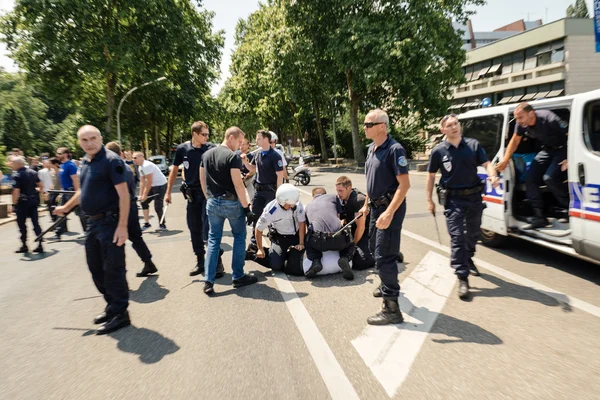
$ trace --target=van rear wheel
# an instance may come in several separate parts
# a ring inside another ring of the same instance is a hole
[[[489,247],[500,247],[507,241],[507,237],[499,234],[495,232],[481,228],[481,240],[483,244]]]

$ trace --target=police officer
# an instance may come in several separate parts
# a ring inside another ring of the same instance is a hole
[[[442,175],[438,189],[441,204],[445,207],[446,222],[451,239],[451,264],[459,280],[459,297],[464,300],[469,294],[469,287],[468,278],[470,270],[473,275],[478,276],[478,271],[472,260],[475,250],[476,243],[479,237],[482,214],[485,205],[482,201],[483,184],[477,174],[477,168],[480,164],[487,169],[489,179],[494,187],[498,186],[498,179],[492,164],[488,162],[486,153],[477,140],[463,137],[460,123],[455,115],[448,115],[441,119],[441,132],[446,135],[445,140],[433,149],[430,158],[426,188],[428,208],[435,216],[435,205],[432,199],[432,192],[437,171],[441,170]]]
[[[288,274],[295,275],[303,275],[302,263],[306,228],[305,206],[299,201],[299,192],[292,184],[282,184],[277,190],[275,199],[267,204],[256,225],[255,233],[258,249],[255,256],[260,259],[266,256],[262,245],[263,231],[266,229],[270,230],[268,236],[271,242],[271,247],[269,253],[269,266],[275,271],[283,271]]]
[[[189,275],[194,276],[205,272],[205,241],[208,235],[208,228],[205,235],[205,224],[208,224],[206,216],[206,200],[201,188],[199,174],[202,158],[205,152],[216,145],[208,143],[209,133],[208,125],[201,121],[196,121],[191,125],[192,139],[178,146],[174,157],[173,166],[168,179],[168,186],[165,197],[166,203],[171,203],[171,192],[179,171],[179,166],[183,165],[182,177],[184,182],[181,188],[187,200],[187,223],[191,235],[193,250],[197,259],[197,265],[190,271]],[[216,275],[218,279],[225,273],[220,255]]]
[[[248,157],[242,153],[241,159],[248,170],[256,173],[256,178],[254,183],[255,193],[252,202],[252,212],[257,216],[262,214],[265,207],[268,203],[275,199],[276,190],[283,182],[283,162],[279,153],[274,150],[269,143],[272,139],[270,132],[263,130],[258,130],[256,137],[256,143],[260,150],[256,152],[251,162],[248,161]],[[258,249],[255,234],[256,222],[253,227],[253,231],[250,244],[247,250],[249,252],[256,252]]]
[[[340,217],[341,210],[338,203],[337,196],[332,194],[327,194],[323,187],[317,187],[312,190],[313,200],[306,207],[306,215],[308,227],[308,231],[306,247],[307,251],[307,258],[312,261],[311,267],[307,271],[305,276],[310,279],[315,277],[323,268],[321,260],[324,252],[329,251],[335,251],[339,252],[338,265],[342,271],[343,278],[347,280],[353,280],[354,276],[349,263],[352,259],[354,252],[354,245],[350,231],[346,230],[336,236],[333,235],[342,228]]]
[[[289,178],[287,168],[288,164],[283,151],[277,148],[276,145],[278,142],[278,135],[271,131],[268,132],[271,134],[271,139],[270,143],[272,148],[281,156],[283,168],[283,181],[287,183],[289,183]]]
[[[406,211],[406,195],[410,187],[408,172],[408,163],[404,148],[388,134],[389,117],[385,111],[378,109],[370,111],[365,118],[364,127],[366,137],[374,142],[369,146],[365,168],[366,172],[367,198],[361,212],[366,215],[371,212],[369,228],[370,248],[374,255],[376,266],[381,282],[381,291],[383,299],[382,311],[366,320],[369,324],[374,325],[396,324],[404,321],[398,303],[399,290],[397,259],[399,252],[402,226]]]
[[[152,260],[152,255],[143,238],[138,216],[137,198],[135,194],[136,187],[134,174],[131,168],[125,168],[125,172],[131,203],[127,228],[128,228],[128,237],[132,244],[132,246],[144,264],[142,270],[135,275],[138,277],[145,277],[158,271]],[[127,167],[129,167],[120,146],[117,142],[110,142],[105,145],[106,149],[115,153],[121,157]]]
[[[88,228],[86,232],[85,246],[88,265],[94,282],[99,291],[103,294],[107,304],[105,311],[94,319],[95,324],[105,323],[96,332],[100,335],[115,331],[130,324],[128,310],[129,291],[126,279],[125,250],[124,245],[128,238],[127,225],[131,205],[125,170],[128,168],[117,154],[105,149],[100,132],[95,126],[86,125],[80,128],[77,134],[80,145],[85,153],[80,174],[81,188],[65,205],[57,208],[54,213],[61,215],[70,210],[78,204],[88,219]]]
[[[516,123],[515,131],[506,149],[503,160],[497,164],[497,171],[503,171],[508,165],[512,156],[525,136],[536,139],[542,144],[542,150],[538,152],[530,167],[526,176],[526,191],[533,208],[534,215],[528,226],[523,226],[523,229],[537,229],[545,226],[549,223],[544,214],[544,204],[540,189],[540,185],[544,182],[551,191],[562,209],[566,211],[569,206],[569,195],[567,185],[567,158],[568,124],[551,111],[547,110],[535,111],[532,106],[525,102],[518,105],[514,112]]]
[[[360,215],[359,213],[361,209],[365,204],[366,196],[352,187],[352,182],[347,176],[340,176],[336,181],[336,188],[338,204],[341,211],[340,218],[344,223],[348,223]],[[351,229],[353,240],[356,247],[352,261],[352,269],[357,270],[363,270],[375,266],[375,260],[369,248],[368,232],[366,230],[369,224],[370,217],[367,215],[366,217],[362,216],[356,220]],[[381,293],[380,288],[378,288],[377,293]]]
[[[18,226],[21,234],[20,238],[23,245],[15,253],[28,253],[26,219],[30,218],[34,227],[34,231],[37,236],[41,235],[41,230],[38,219],[39,194],[36,187],[43,192],[43,185],[38,176],[38,173],[32,169],[25,167],[25,159],[21,156],[15,156],[12,161],[12,165],[13,172],[12,177],[13,183],[12,188],[12,197],[13,207],[16,213]],[[39,244],[33,251],[41,254],[44,251],[40,240]]]

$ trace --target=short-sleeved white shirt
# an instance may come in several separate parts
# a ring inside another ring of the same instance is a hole
[[[296,204],[296,210],[285,210],[278,204],[276,199],[270,202],[266,205],[262,214],[257,223],[256,228],[263,231],[270,226],[274,227],[280,235],[295,235],[298,231],[299,223],[306,221],[304,207],[300,201]]]
[[[152,174],[152,182],[151,186],[153,187],[165,185],[167,183],[167,179],[156,165],[148,160],[144,160],[144,161],[140,168],[139,167],[140,173],[144,178],[147,174]]]

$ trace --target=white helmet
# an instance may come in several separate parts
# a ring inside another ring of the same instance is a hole
[[[286,183],[281,185],[276,192],[276,197],[278,204],[282,206],[282,207],[286,204],[294,206],[298,202],[299,198],[299,193],[295,186],[291,184]]]
[[[278,142],[278,138],[277,134],[273,133],[275,132],[270,131],[269,132],[271,135],[271,140],[277,142]]]

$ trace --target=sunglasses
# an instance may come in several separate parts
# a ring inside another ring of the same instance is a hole
[[[205,137],[208,137],[209,135],[209,133],[201,133],[199,134]]]
[[[372,128],[373,127],[382,124],[386,124],[383,122],[366,122],[362,125],[368,129]]]

